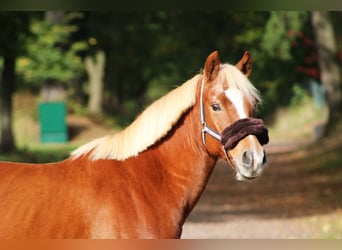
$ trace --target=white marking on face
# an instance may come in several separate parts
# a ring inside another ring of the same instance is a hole
[[[235,108],[237,112],[240,119],[247,118],[247,116],[244,108],[243,99],[243,95],[241,91],[239,89],[235,88],[230,88],[225,91],[225,94],[230,101],[231,101]]]
[[[241,91],[239,89],[235,88],[231,88],[227,90],[226,89],[225,94],[229,100],[230,100],[234,107],[239,117],[239,119],[248,118],[243,101],[243,95]],[[250,152],[252,153],[254,158],[254,162],[257,163],[262,162],[263,156],[263,152],[257,144],[258,143],[254,136],[250,135],[246,137],[249,141]],[[253,168],[246,169],[242,168],[240,169],[239,167],[240,172],[246,176],[249,176],[251,172],[255,170],[253,165]],[[236,160],[237,163],[240,160]]]

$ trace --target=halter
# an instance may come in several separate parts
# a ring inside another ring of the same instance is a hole
[[[207,133],[213,137],[220,142],[221,142],[221,135],[217,132],[210,128],[206,123],[204,107],[203,99],[204,83],[204,78],[203,78],[201,83],[200,100],[200,110],[202,129],[202,141],[204,146],[206,147],[206,133]],[[224,147],[223,145],[222,147],[223,151],[226,158],[227,162],[230,162],[227,152]]]
[[[207,133],[219,141],[221,141],[221,135],[206,125],[205,114],[203,100],[204,83],[204,79],[202,79],[200,97],[200,112],[201,116],[202,132],[202,141],[205,147],[206,145],[206,139],[205,134]]]

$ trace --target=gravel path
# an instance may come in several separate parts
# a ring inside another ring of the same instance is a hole
[[[189,222],[184,226],[182,238],[187,239],[270,239],[313,238],[318,238],[320,234],[319,230],[310,227],[297,219],[271,219],[267,220],[259,219],[247,219],[241,218],[240,220],[211,223],[195,223]]]

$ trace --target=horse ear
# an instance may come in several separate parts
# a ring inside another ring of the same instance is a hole
[[[235,66],[244,74],[248,77],[250,74],[252,70],[252,57],[249,51],[245,51],[242,58],[240,60]]]
[[[218,51],[214,51],[208,56],[205,63],[204,72],[204,77],[206,80],[207,81],[212,81],[217,77],[220,67],[220,61]]]

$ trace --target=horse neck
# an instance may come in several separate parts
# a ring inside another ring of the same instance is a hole
[[[184,199],[183,202],[186,207],[185,216],[188,215],[198,200],[203,191],[214,168],[217,158],[210,156],[203,144],[201,138],[201,124],[200,119],[199,104],[197,103],[180,119],[171,133],[151,151],[158,160],[161,164],[165,174],[172,182],[174,191],[182,194]]]

